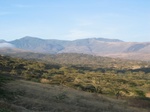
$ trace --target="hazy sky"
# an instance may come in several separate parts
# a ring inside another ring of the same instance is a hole
[[[11,40],[17,39],[26,36],[41,37],[39,38],[49,39],[72,40],[84,38],[96,37],[111,38],[120,39],[126,41],[150,41],[150,0],[0,0],[0,39]]]

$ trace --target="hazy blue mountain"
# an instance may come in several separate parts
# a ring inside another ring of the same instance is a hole
[[[39,38],[26,36],[20,39],[15,40],[10,42],[12,44],[17,48],[21,49],[28,50],[41,53],[78,53],[93,54],[97,55],[108,54],[120,53],[133,52],[139,52],[142,50],[144,51],[145,48],[149,47],[150,43],[142,43],[128,42],[124,42],[120,40],[116,39],[95,38],[80,39],[72,41],[59,40],[49,39],[41,39]]]
[[[2,39],[0,39],[0,43],[5,43],[6,41]]]
[[[10,43],[16,46],[16,48],[27,50],[34,51],[34,52],[49,53],[57,53],[68,52],[87,53],[91,54],[93,48],[97,48],[97,47],[93,45],[98,42],[122,42],[121,40],[115,39],[110,39],[98,38],[94,38],[82,39],[71,41],[57,40],[51,39],[47,40],[49,39],[44,40],[46,39],[40,39],[40,38],[25,36],[27,37],[23,37],[23,38],[12,41]],[[99,45],[101,46],[100,43]]]
[[[136,43],[138,44],[134,44],[127,49],[127,52],[136,52],[141,50],[145,48],[150,47],[149,44],[150,46],[150,43]]]
[[[148,58],[150,55],[150,42],[126,42],[116,39],[95,38],[78,39],[73,41],[60,40],[52,39],[42,39],[34,37],[27,36],[25,37],[8,42],[4,41],[5,40],[0,40],[0,43],[7,43],[12,45],[16,47],[10,50],[13,51],[18,52],[27,51],[38,53],[54,54],[63,53],[77,53],[90,54],[100,56],[117,57],[121,58],[136,59],[146,59],[150,60],[150,58]],[[2,51],[7,53],[7,49],[6,49]]]
[[[63,49],[63,44],[67,41],[53,40],[46,40],[34,37],[33,37],[25,36],[27,37],[23,37],[23,38],[12,41],[10,43],[14,44],[17,48],[21,49],[28,50],[36,52],[49,53],[56,53],[61,50]]]

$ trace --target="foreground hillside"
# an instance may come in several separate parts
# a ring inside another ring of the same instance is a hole
[[[107,111],[116,112],[141,112],[139,111],[147,112],[146,110],[142,109],[137,109],[129,106],[125,100],[121,100],[113,99],[97,94],[93,93],[87,93],[69,88],[63,86],[59,86],[43,84],[32,82],[21,80],[17,80],[11,82],[6,85],[9,90],[9,91],[14,92],[17,94],[17,98],[13,99],[13,101],[8,101],[12,103],[8,103],[1,100],[0,103],[0,110],[6,108],[4,109],[8,111],[23,112],[31,112],[35,111],[54,112],[109,112]]]
[[[32,82],[21,80],[16,80],[18,81],[13,81],[7,84],[7,86],[6,86],[9,90],[19,94],[17,98],[10,102],[12,103],[8,103],[1,101],[0,102],[0,110],[6,108],[8,108],[4,110],[9,110],[17,112],[31,112],[35,111],[54,112],[109,112],[107,111],[116,112],[138,112],[143,111],[141,112],[146,112],[146,110],[142,109],[137,109],[129,106],[129,105],[133,104],[131,103],[128,105],[126,101],[114,99],[109,98],[98,94],[92,93],[88,93],[76,90],[62,86],[51,85],[43,84]]]
[[[84,56],[82,57],[83,54],[68,54],[72,58],[68,58],[68,61],[72,61],[67,63],[67,59],[60,64],[48,61],[47,62],[43,61],[28,60],[17,58],[13,58],[6,56],[0,56],[0,76],[4,77],[11,77],[17,81],[12,82],[9,86],[6,86],[6,90],[10,90],[10,92],[13,92],[18,95],[18,91],[17,93],[16,90],[20,90],[19,95],[23,95],[24,98],[21,100],[16,100],[12,103],[14,104],[22,106],[30,110],[34,109],[34,105],[36,104],[40,106],[35,108],[35,110],[46,108],[47,107],[42,107],[42,104],[37,103],[39,100],[41,92],[39,96],[38,91],[40,91],[44,94],[46,90],[39,87],[42,87],[48,89],[47,87],[54,87],[54,89],[58,87],[59,88],[63,87],[63,89],[72,88],[69,95],[71,95],[73,90],[77,94],[74,89],[75,89],[80,93],[79,91],[86,91],[80,94],[87,94],[91,93],[97,96],[102,95],[113,98],[118,99],[126,102],[128,104],[125,106],[132,106],[149,110],[150,101],[149,97],[150,89],[150,72],[149,63],[133,61],[117,60],[112,59],[108,58],[102,58],[97,59],[91,56],[86,56],[88,57],[92,57],[93,60],[96,60],[93,64],[91,60],[89,63],[81,63],[89,59]],[[91,112],[90,108],[91,105],[93,109],[102,109],[92,104],[88,103],[88,101],[83,101],[82,107],[86,107],[87,109],[83,109],[83,111],[87,111],[89,109]],[[58,94],[56,96],[56,102],[63,99],[72,98],[67,94],[61,93],[63,90]],[[118,107],[114,106],[113,107],[111,103],[110,108],[115,112],[119,111]],[[31,81],[38,82],[38,84],[36,83],[23,81],[19,82],[16,79],[19,79]],[[35,104],[32,106],[29,102],[29,98],[32,99]],[[76,64],[75,61],[70,59],[78,58],[79,59]],[[50,92],[49,96],[43,97],[43,99],[49,99],[51,93]],[[62,60],[67,55],[63,53],[62,59],[58,58]],[[5,97],[4,93],[0,94],[1,98]],[[117,106],[118,104],[116,99],[113,103]],[[48,105],[44,101],[40,101],[45,105]],[[108,105],[104,103],[107,106],[102,106],[105,108],[109,108]],[[44,87],[44,85],[39,83],[49,84]],[[27,99],[28,103],[20,103],[22,102],[26,102],[26,97]],[[32,87],[32,84],[37,86],[37,91],[35,86]],[[71,106],[69,109],[76,108]],[[104,109],[104,112],[109,110],[108,109]],[[49,101],[46,100],[49,106]],[[128,111],[129,110],[125,110],[120,112]],[[66,105],[64,102],[61,104]],[[88,91],[90,93],[84,93]],[[69,104],[68,100],[66,103]],[[53,58],[56,58],[57,60],[57,56]],[[28,87],[26,90],[26,85]],[[124,107],[119,107],[123,109]],[[55,103],[52,105],[51,106],[55,105]],[[32,90],[34,91],[27,91]],[[97,64],[96,63],[97,60]]]

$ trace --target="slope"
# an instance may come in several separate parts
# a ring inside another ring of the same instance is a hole
[[[79,53],[90,54],[99,56],[118,57],[128,59],[138,59],[143,56],[144,57],[149,57],[150,53],[150,43],[148,42],[124,42],[120,40],[114,39],[96,38],[78,39],[79,40],[69,41],[62,40],[46,39],[42,39],[34,37],[30,37],[28,36],[26,37],[9,42],[9,43],[13,44],[17,48],[27,50],[38,53],[56,54],[61,53]],[[142,60],[150,60],[150,58],[140,58]]]
[[[11,91],[13,91],[19,94],[18,98],[17,98],[13,101],[10,103],[5,103],[1,101],[0,104],[0,108],[2,108],[1,106],[2,104],[10,110],[17,112],[31,112],[35,111],[44,112],[42,111],[51,112],[109,112],[107,111],[116,112],[139,112],[141,111],[146,112],[146,110],[142,109],[136,109],[132,107],[128,106],[126,102],[121,100],[113,99],[97,94],[88,93],[76,90],[62,86],[49,85],[45,84],[40,84],[38,83],[21,80],[17,80],[11,82],[7,84],[7,88]]]
[[[32,60],[25,60],[18,58],[13,58],[4,56],[0,56],[0,76],[5,76],[14,78],[16,80],[6,86],[10,92],[14,92],[15,94],[19,95],[19,99],[13,100],[12,104],[7,103],[10,108],[12,105],[19,106],[19,110],[21,109],[25,109],[33,111],[48,111],[46,110],[55,111],[60,111],[62,110],[67,111],[71,110],[76,111],[96,111],[101,110],[99,111],[130,112],[135,111],[131,109],[130,110],[130,106],[139,107],[139,111],[144,111],[142,108],[149,110],[149,105],[150,103],[149,98],[146,97],[147,93],[149,93],[150,81],[150,71],[149,66],[144,67],[145,63],[139,63],[135,61],[135,63],[130,63],[135,65],[140,64],[141,66],[140,68],[136,68],[132,69],[127,67],[123,67],[125,62],[121,63],[117,68],[111,67],[117,62],[115,61],[108,66],[93,66],[85,64],[81,65],[76,64],[72,65],[72,64],[67,65],[65,64],[59,65],[59,64],[39,62]],[[111,99],[107,97],[115,98],[117,92],[123,100],[121,101]],[[39,83],[28,82],[24,80],[34,81]],[[3,107],[3,99],[0,103]],[[103,63],[103,57],[102,60],[98,62]],[[46,83],[46,85],[40,84],[42,83]],[[125,104],[120,102],[125,101]],[[24,79],[19,81],[18,79]],[[78,57],[81,55],[77,55]],[[54,105],[58,105],[57,107]],[[106,95],[104,96],[100,95]]]

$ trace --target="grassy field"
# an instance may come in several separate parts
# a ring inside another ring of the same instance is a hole
[[[14,80],[16,81],[12,81],[6,85],[7,89],[12,92],[16,93],[16,98],[13,100],[9,102],[4,101],[0,100],[0,112],[149,112],[140,108],[134,108],[130,106],[129,105],[128,101],[121,99],[112,98],[108,97],[98,94],[94,93],[90,93],[73,89],[68,87],[62,86],[53,85],[37,83],[29,81],[21,80]]]

